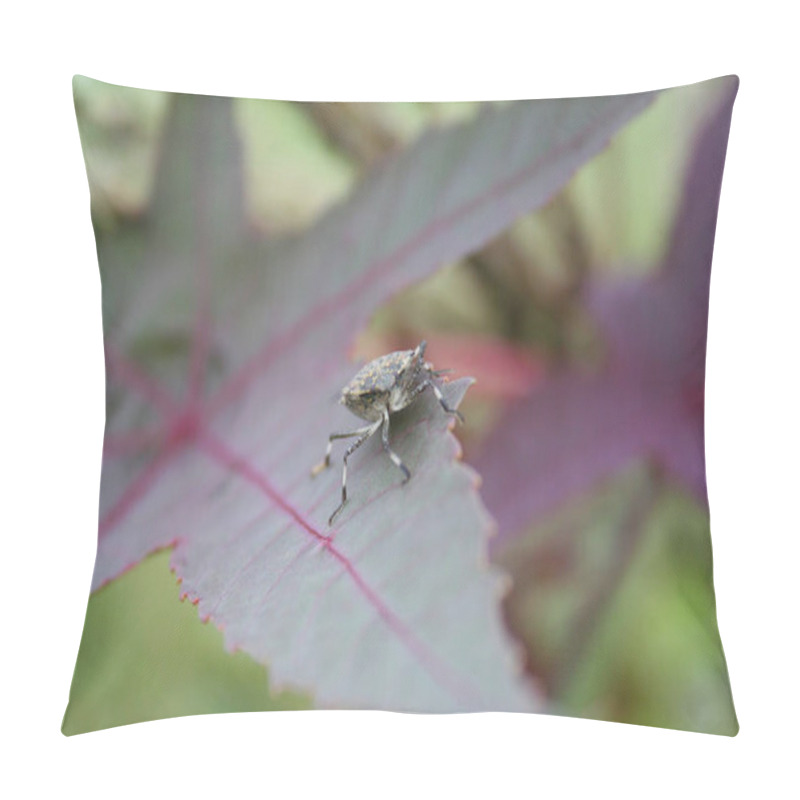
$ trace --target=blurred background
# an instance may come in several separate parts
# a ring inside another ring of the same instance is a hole
[[[539,212],[523,217],[486,247],[393,298],[354,342],[352,356],[357,362],[428,340],[428,357],[436,366],[478,379],[461,407],[469,423],[456,429],[468,464],[480,465],[497,432],[515,410],[567,371],[591,376],[604,368],[608,345],[583,300],[587,284],[656,274],[669,250],[688,164],[719,87],[703,84],[663,94]],[[514,577],[514,587],[504,606],[507,625],[524,649],[526,664],[555,713],[730,734],[738,729],[715,619],[708,511],[703,503],[645,452],[564,503],[500,531],[491,556]],[[244,654],[225,652],[219,631],[200,622],[192,605],[178,602],[180,590],[163,551],[148,559],[91,597],[64,732],[72,733],[150,719],[196,713],[313,707],[313,696],[270,691],[267,671]],[[239,100],[235,110],[245,150],[247,208],[253,225],[272,237],[300,233],[353,188],[371,168],[433,127],[457,124],[480,112],[480,104],[324,104]],[[121,219],[146,213],[168,96],[77,80],[75,88],[81,135],[99,154],[88,167],[95,225],[111,231]]]

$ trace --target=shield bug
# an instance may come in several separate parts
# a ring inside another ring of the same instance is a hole
[[[335,439],[358,437],[348,448],[343,457],[342,492],[341,502],[329,519],[329,526],[347,503],[347,459],[374,434],[380,431],[383,448],[392,461],[403,474],[403,484],[410,479],[411,473],[390,445],[389,435],[391,415],[413,404],[426,389],[430,388],[445,412],[463,421],[463,416],[455,409],[449,407],[441,391],[438,380],[447,370],[435,370],[431,364],[423,360],[427,342],[423,341],[414,349],[392,352],[367,363],[342,390],[340,402],[354,414],[370,423],[351,432],[330,434],[324,459],[312,469],[311,474],[315,476],[329,466],[332,446]]]

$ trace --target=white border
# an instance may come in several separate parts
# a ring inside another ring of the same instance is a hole
[[[4,15],[2,152],[6,169],[2,303],[3,385],[3,581],[5,601],[4,726],[9,735],[0,785],[6,796],[43,796],[67,790],[81,796],[236,796],[247,790],[282,798],[349,794],[360,797],[574,797],[600,792],[625,797],[712,797],[734,789],[743,796],[786,796],[795,785],[796,729],[798,525],[796,507],[797,393],[792,384],[797,367],[797,245],[787,239],[796,224],[796,47],[786,5],[769,0],[740,12],[732,3],[674,0],[668,4],[612,1],[537,4],[452,2],[212,4],[154,2],[114,3],[18,4]],[[99,280],[88,212],[88,194],[72,107],[70,81],[73,73],[146,88],[291,99],[474,99],[613,94],[689,83],[733,72],[741,75],[723,189],[713,275],[707,399],[708,468],[720,627],[742,731],[733,739],[570,719],[496,715],[434,718],[379,714],[260,714],[183,718],[65,739],[58,733],[82,626],[93,558],[103,405]]]

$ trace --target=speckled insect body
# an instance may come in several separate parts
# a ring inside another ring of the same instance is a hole
[[[329,526],[347,502],[347,458],[380,429],[383,448],[404,476],[403,484],[411,478],[410,472],[400,458],[392,449],[389,442],[390,415],[412,404],[426,389],[431,388],[445,412],[463,421],[461,414],[448,406],[438,384],[438,379],[444,372],[434,370],[432,365],[423,359],[427,342],[423,341],[413,350],[397,351],[380,357],[366,364],[343,389],[340,401],[355,415],[371,423],[352,432],[331,434],[323,461],[312,470],[312,477],[330,465],[330,457],[333,441],[342,438],[359,437],[347,450],[343,458],[342,501],[329,519]]]

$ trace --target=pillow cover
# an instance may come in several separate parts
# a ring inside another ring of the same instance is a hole
[[[107,398],[97,557],[87,618],[63,729],[68,734],[182,714],[281,708],[363,708],[421,712],[536,711],[733,735],[738,729],[715,616],[703,442],[703,391],[709,276],[719,193],[737,79],[729,76],[678,89],[610,97],[462,104],[305,104],[149,92],[75,77],[74,90],[102,279]]]

